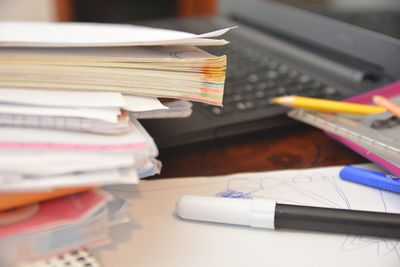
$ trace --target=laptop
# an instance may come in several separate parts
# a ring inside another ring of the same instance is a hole
[[[192,115],[188,118],[142,120],[141,122],[152,136],[160,149],[210,141],[220,141],[227,137],[274,129],[297,123],[285,115],[289,109],[271,104],[269,98],[286,95],[297,95],[339,100],[371,90],[400,79],[400,2],[396,0],[349,1],[345,0],[270,0],[219,0],[217,17],[172,18],[144,23],[147,25],[198,33],[234,26],[240,26],[223,36],[230,44],[220,47],[202,47],[215,55],[227,55],[228,66],[223,108],[194,102]]]

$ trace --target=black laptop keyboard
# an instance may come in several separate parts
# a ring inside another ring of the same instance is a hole
[[[208,113],[217,116],[224,116],[239,112],[250,112],[259,109],[264,109],[271,105],[270,98],[279,96],[290,95],[296,95],[332,99],[344,98],[336,88],[327,85],[280,62],[269,55],[265,54],[265,50],[254,45],[229,31],[223,37],[231,42],[227,46],[205,47],[201,47],[214,55],[226,55],[228,63],[225,85],[223,107],[212,106],[205,104],[196,104],[197,108],[205,110]],[[154,21],[144,24],[155,27],[161,27],[195,33],[204,33],[218,28],[210,22],[202,19],[200,23],[194,19],[188,20],[184,24],[181,20],[167,19],[160,22]]]
[[[323,98],[332,99],[340,98],[341,94],[338,90],[319,81],[288,66],[265,54],[263,50],[259,49],[255,46],[250,46],[248,41],[234,40],[234,38],[230,38],[231,44],[225,47],[224,51],[228,59],[228,66],[225,86],[223,108],[206,105],[203,107],[214,115],[221,116],[235,112],[247,111],[264,108],[271,104],[269,99],[273,97],[288,95],[296,95]]]

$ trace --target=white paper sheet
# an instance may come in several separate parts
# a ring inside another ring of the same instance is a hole
[[[3,183],[0,186],[0,192],[33,192],[48,191],[57,188],[88,186],[104,185],[120,183],[127,184],[136,184],[139,180],[138,174],[136,168],[122,168],[120,169],[115,169],[103,170],[88,172],[69,173],[32,179],[25,179],[15,180],[11,182]]]
[[[16,127],[39,128],[67,131],[73,131],[93,133],[104,135],[119,135],[128,133],[131,129],[131,124],[128,118],[120,120],[117,123],[100,120],[89,119],[78,117],[68,117],[45,115],[47,116],[36,115],[14,114],[0,113],[0,126],[11,127]]]
[[[178,100],[174,101],[168,102],[164,104],[168,109],[157,110],[153,110],[141,112],[135,112],[134,114],[136,118],[141,119],[165,118],[182,118],[189,117],[192,113],[192,103],[188,101],[184,100]]]
[[[12,104],[0,103],[0,113],[7,114],[31,115],[46,116],[56,116],[78,118],[92,119],[104,121],[112,123],[116,123],[121,112],[120,108],[114,107],[57,107],[24,105]]]
[[[200,35],[177,31],[145,27],[126,24],[85,23],[71,22],[58,23],[40,22],[0,22],[0,45],[25,46],[98,46],[121,45],[147,45],[178,44],[188,42],[194,42],[196,39],[203,38],[217,37],[230,29],[224,29]],[[209,40],[213,42],[217,41],[221,44],[227,44],[226,40]]]
[[[141,112],[155,110],[164,110],[169,108],[167,107],[160,102],[157,98],[152,97],[148,97],[129,95],[125,95],[124,93],[123,98],[126,103],[126,107],[124,109],[128,111],[135,112]]]
[[[18,127],[0,127],[0,148],[21,151],[25,150],[30,151],[40,150],[59,151],[101,152],[107,152],[111,153],[115,152],[122,153],[134,153],[143,155],[154,156],[158,154],[157,148],[153,140],[136,119],[131,118],[132,124],[132,130],[125,135],[111,136],[82,132],[64,131],[45,129],[37,129]]]
[[[0,105],[7,103],[8,104],[30,105],[50,108],[71,107],[78,108],[76,107],[94,108],[115,107],[122,108],[129,111],[138,112],[168,109],[168,107],[164,105],[155,97],[147,97],[132,95],[123,95],[118,92],[93,92],[71,91],[38,90],[6,88],[0,88]]]
[[[227,190],[235,190],[242,193],[249,193],[254,196],[274,198],[280,202],[319,206],[393,212],[400,213],[400,195],[392,192],[387,192],[342,180],[337,176],[342,167],[323,168],[242,174],[229,176],[164,179],[144,181],[134,186],[110,186],[109,189],[133,203],[130,213],[132,224],[119,227],[113,230],[112,235],[114,243],[94,251],[104,266],[116,266],[120,267],[137,266],[145,267],[164,266],[184,267],[225,266],[237,267],[248,266],[256,267],[275,266],[317,267],[358,266],[369,267],[400,266],[400,244],[398,240],[393,240],[352,235],[288,230],[279,230],[273,231],[239,226],[181,220],[175,214],[175,203],[183,195],[188,194],[212,196]]]
[[[44,151],[38,151],[35,153],[0,153],[0,182],[3,174],[23,175],[34,176],[45,176],[77,172],[84,172],[117,168],[130,167],[134,166],[135,160],[133,155],[118,155],[102,153],[86,153],[82,154],[74,153],[51,153]]]
[[[50,90],[38,90],[10,88],[0,88],[0,102],[44,106],[80,107],[122,107],[126,105],[121,93],[115,92],[93,92]]]
[[[76,145],[80,144],[84,146],[89,145],[107,146],[110,145],[125,145],[142,144],[146,143],[146,138],[135,130],[126,135],[120,136],[108,136],[89,133],[60,131],[47,129],[34,129],[13,127],[7,128],[0,128],[0,144],[9,143],[17,143],[24,144],[30,143],[55,144],[59,144],[62,150],[62,144],[71,144]],[[23,148],[22,144],[20,148]]]

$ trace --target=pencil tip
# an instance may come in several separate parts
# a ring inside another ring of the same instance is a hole
[[[270,104],[274,104],[275,103],[274,98],[269,98],[268,100],[267,98],[267,103]]]

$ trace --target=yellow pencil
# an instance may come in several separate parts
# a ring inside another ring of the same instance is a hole
[[[385,112],[387,109],[383,107],[374,106],[344,102],[331,100],[327,100],[314,98],[295,96],[285,96],[281,97],[272,98],[272,102],[281,105],[289,107],[298,108],[308,109],[317,111],[341,113],[362,115]]]

